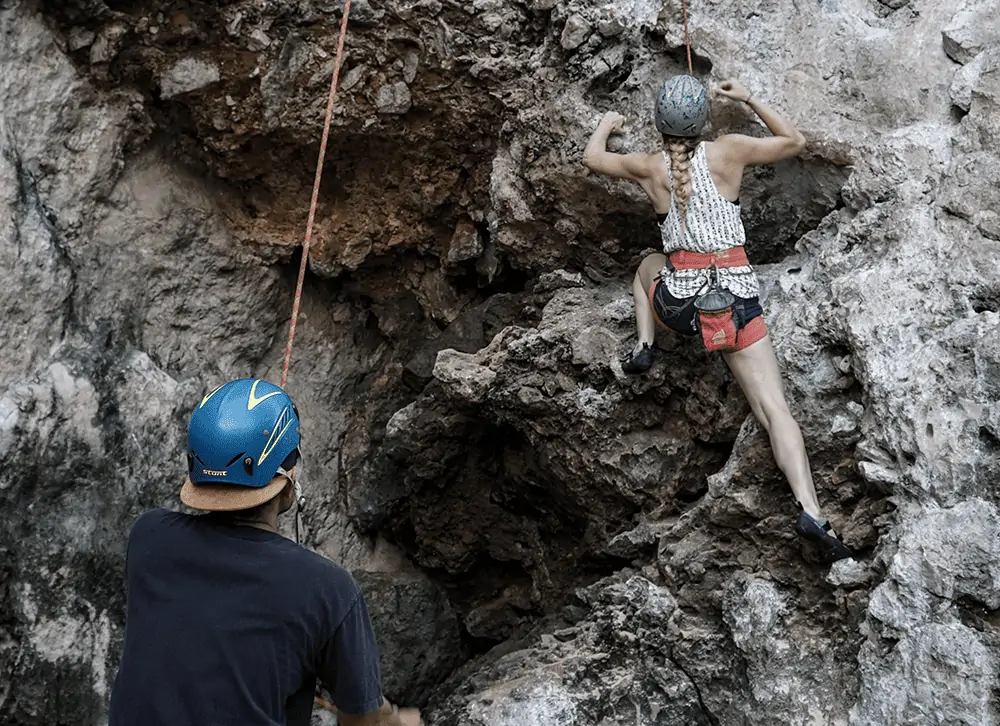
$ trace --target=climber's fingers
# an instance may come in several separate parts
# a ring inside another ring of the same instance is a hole
[[[625,122],[625,117],[619,113],[612,111],[608,111],[602,119],[601,124],[606,126],[611,132],[617,132],[622,130]]]
[[[728,79],[716,85],[715,90],[720,95],[738,100],[743,100],[748,97],[749,93],[745,86],[735,79]]]

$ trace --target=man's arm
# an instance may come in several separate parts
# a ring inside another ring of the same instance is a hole
[[[805,138],[792,123],[791,121],[761,101],[752,97],[751,93],[738,81],[726,81],[718,86],[717,91],[720,95],[747,103],[766,125],[773,135],[772,137],[758,138],[740,134],[729,134],[719,137],[715,143],[720,144],[729,160],[743,166],[772,163],[796,156],[802,152],[806,144]]]
[[[420,713],[414,709],[396,709],[382,695],[378,648],[363,595],[359,592],[354,602],[322,653],[319,675],[330,691],[337,709],[339,723],[343,726],[420,726]]]
[[[640,181],[649,177],[647,155],[643,153],[619,154],[606,150],[608,136],[613,132],[620,131],[624,122],[624,117],[614,112],[608,112],[603,118],[589,140],[583,155],[583,164],[592,171],[613,177]]]
[[[391,705],[387,700],[383,700],[383,705],[377,710],[366,714],[356,715],[348,714],[338,709],[338,725],[343,726],[421,726],[420,712],[416,709],[399,709]]]

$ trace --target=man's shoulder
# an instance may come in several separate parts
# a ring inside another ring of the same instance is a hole
[[[312,550],[300,545],[291,542],[297,563],[314,578],[314,581],[337,589],[342,593],[349,591],[356,593],[360,591],[357,583],[351,572],[343,566]]]
[[[131,536],[157,529],[173,520],[191,517],[182,513],[173,511],[163,508],[156,508],[147,511],[138,516],[133,523],[131,529]]]

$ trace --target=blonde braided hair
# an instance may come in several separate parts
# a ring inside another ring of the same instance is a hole
[[[667,135],[662,136],[669,155],[671,173],[673,181],[671,192],[680,207],[682,231],[686,238],[686,219],[687,207],[691,194],[691,184],[690,167],[691,159],[700,142],[698,138],[679,137]]]

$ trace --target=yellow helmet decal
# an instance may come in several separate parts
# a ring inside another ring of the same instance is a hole
[[[292,422],[292,418],[290,414],[290,408],[286,406],[279,417],[275,425],[272,433],[268,441],[263,448],[260,458],[257,463],[259,467],[273,450],[289,428]]]
[[[215,395],[225,384],[222,384],[213,390],[204,397],[199,405],[199,408],[203,407],[211,397]]]
[[[265,395],[260,398],[256,397],[256,388],[260,380],[255,380],[251,387],[247,406],[247,410],[250,411],[265,400],[273,396],[280,395],[281,391],[274,391]]]

